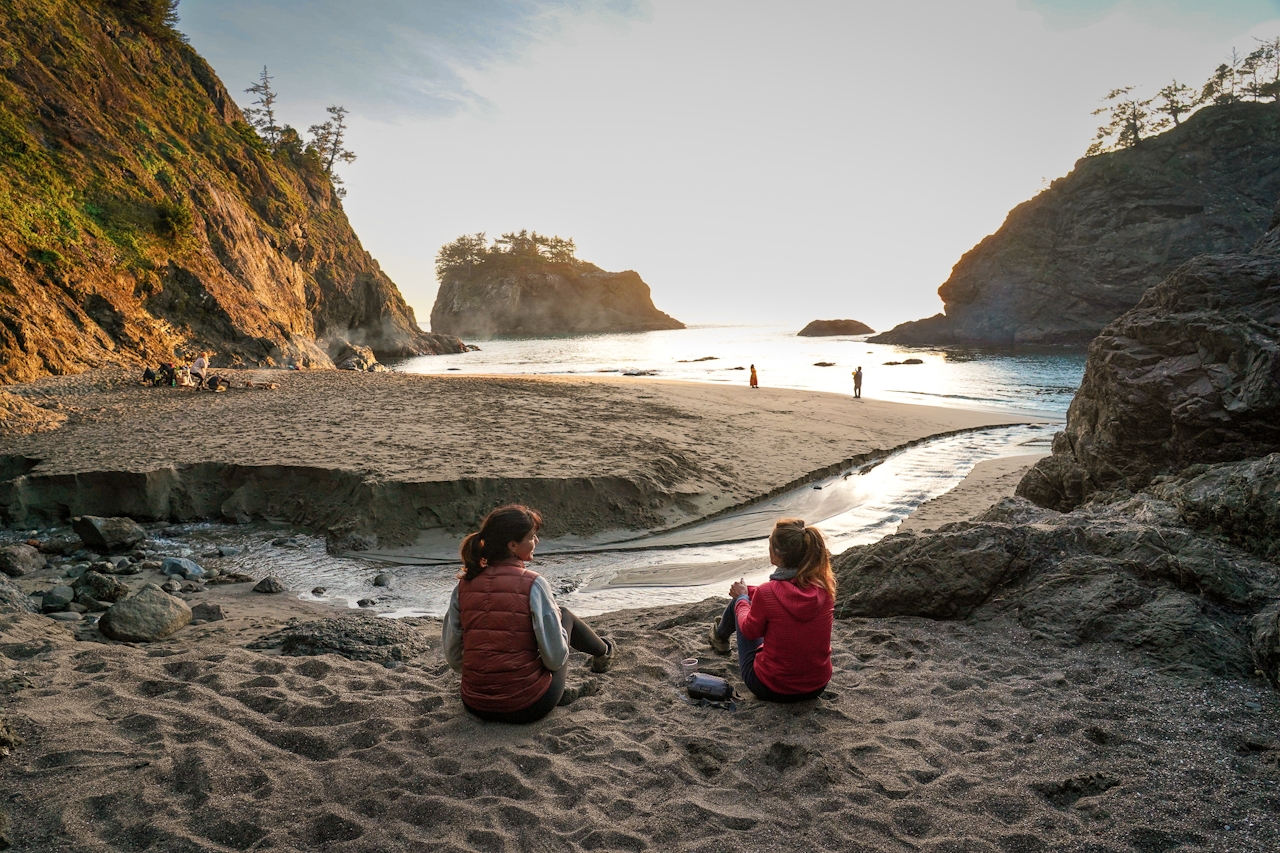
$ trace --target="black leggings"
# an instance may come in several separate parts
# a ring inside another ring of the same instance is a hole
[[[483,720],[512,724],[522,724],[534,722],[546,716],[558,705],[566,686],[566,666],[552,672],[552,680],[546,692],[532,704],[523,709],[506,712],[480,711],[464,704],[468,711]],[[560,611],[562,624],[568,635],[571,649],[595,656],[607,653],[609,647],[586,623],[562,605]]]

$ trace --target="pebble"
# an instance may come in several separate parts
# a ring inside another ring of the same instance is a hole
[[[317,596],[324,596],[327,592],[327,588],[322,586],[317,586],[311,590],[311,594]]]
[[[1245,708],[1251,711],[1262,711],[1262,706],[1260,703],[1252,702],[1245,702]]]
[[[379,573],[373,580],[373,585],[380,587],[390,587],[392,583],[393,579],[392,575],[385,573]]]
[[[67,622],[79,622],[82,618],[82,614],[73,610],[45,614],[50,618],[58,621]]]
[[[217,551],[220,557],[229,557],[237,555],[241,553],[243,549],[239,547],[231,546],[227,546],[218,546]]]
[[[359,607],[372,607],[376,606],[377,602],[375,599],[366,598],[360,599],[357,603]]]

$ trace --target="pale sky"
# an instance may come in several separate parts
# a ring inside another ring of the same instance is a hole
[[[576,239],[579,256],[609,270],[636,269],[650,286],[657,307],[688,323],[803,323],[816,318],[856,318],[880,330],[942,310],[936,291],[961,255],[998,228],[1009,210],[1073,168],[1099,123],[1090,113],[1111,88],[1132,84],[1148,95],[1175,77],[1198,88],[1234,46],[1247,53],[1258,38],[1280,36],[1280,0],[913,0],[836,2],[717,0],[181,0],[179,27],[235,94],[249,85],[265,63],[275,79],[281,117],[301,130],[323,119],[326,105],[340,103],[351,111],[350,146],[360,159],[340,170],[349,192],[344,206],[358,234],[426,323],[435,296],[434,253],[462,233],[529,230]]]

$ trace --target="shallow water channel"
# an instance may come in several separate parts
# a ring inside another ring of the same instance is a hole
[[[620,609],[690,602],[725,593],[728,579],[743,577],[757,583],[768,575],[767,537],[777,517],[800,517],[823,530],[835,554],[853,545],[871,543],[893,533],[901,521],[923,502],[951,490],[982,460],[1045,451],[1058,424],[995,428],[939,438],[893,453],[881,461],[846,471],[733,513],[667,533],[630,538],[542,541],[533,567],[549,579],[561,603],[584,615]],[[354,608],[359,599],[376,599],[376,612],[398,616],[444,614],[459,565],[452,539],[387,554],[383,561],[361,556],[334,557],[325,552],[323,538],[281,529],[191,523],[171,528],[160,540],[171,548],[182,547],[198,560],[216,545],[234,545],[245,550],[215,563],[220,569],[276,574],[294,591],[325,587],[322,596],[303,591],[300,598]],[[375,587],[371,581],[381,571],[393,576],[390,587]]]

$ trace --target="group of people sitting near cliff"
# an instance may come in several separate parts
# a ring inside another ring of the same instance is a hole
[[[189,367],[180,367],[171,362],[162,363],[158,368],[147,367],[142,374],[142,384],[160,387],[174,387],[204,389],[216,392],[224,392],[232,387],[232,381],[224,375],[210,373],[209,353],[201,352]],[[276,383],[247,380],[243,383],[245,388],[256,388],[273,389],[280,387]],[[291,361],[290,369],[299,369]]]
[[[570,649],[590,655],[592,673],[608,672],[618,654],[617,644],[596,634],[584,620],[556,602],[548,581],[525,566],[534,555],[543,521],[540,513],[521,505],[508,505],[490,512],[477,531],[464,538],[460,550],[463,567],[451,597],[442,633],[444,653],[449,666],[460,674],[463,707],[481,719],[507,723],[530,723],[578,697],[583,689],[565,684]],[[754,587],[737,580],[729,587],[730,603],[710,627],[706,639],[715,652],[728,656],[731,638],[736,637],[740,676],[747,689],[761,701],[789,703],[814,699],[822,694],[832,676],[831,649],[835,587],[828,548],[820,531],[795,518],[778,520],[769,539],[769,559],[775,570],[764,584]]]

